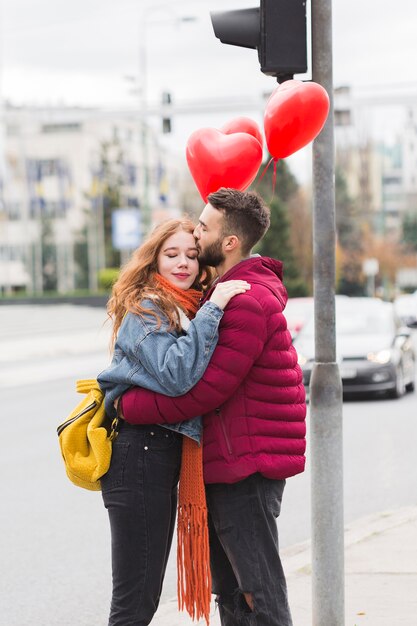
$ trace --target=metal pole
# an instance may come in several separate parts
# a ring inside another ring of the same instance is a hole
[[[344,626],[344,530],[343,507],[343,452],[342,389],[339,371],[336,361],[335,328],[335,225],[333,101],[331,0],[312,0],[312,48],[313,80],[325,88],[331,98],[331,109],[325,127],[313,145],[313,170],[314,204],[313,231],[316,363],[313,368],[310,387],[312,502],[312,572],[313,626]]]

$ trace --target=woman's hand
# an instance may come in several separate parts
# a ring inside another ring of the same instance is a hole
[[[231,299],[236,295],[244,293],[251,288],[250,284],[243,280],[231,280],[218,284],[214,290],[209,300],[214,303],[223,310]]]
[[[121,400],[122,396],[118,396],[114,401],[114,407],[116,411],[117,417],[118,418],[124,419],[122,412],[121,405]]]

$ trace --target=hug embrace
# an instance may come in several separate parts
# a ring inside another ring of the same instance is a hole
[[[101,479],[103,502],[108,511],[111,526],[113,588],[109,626],[144,626],[151,623],[158,606],[178,510],[178,587],[180,607],[185,607],[192,617],[209,619],[210,595],[215,594],[222,626],[292,626],[285,578],[279,554],[277,523],[286,479],[304,470],[306,404],[301,372],[283,313],[287,299],[280,261],[250,254],[269,227],[269,209],[257,194],[223,188],[211,194],[196,226],[186,218],[170,220],[158,226],[122,269],[107,306],[113,324],[113,356],[111,364],[98,376],[109,417],[119,416],[118,437],[114,440],[110,469]]]

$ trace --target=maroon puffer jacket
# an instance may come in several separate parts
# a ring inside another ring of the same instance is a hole
[[[241,279],[251,283],[250,291],[233,298],[226,308],[219,329],[219,340],[209,365],[201,380],[185,395],[174,398],[139,388],[134,388],[125,393],[122,399],[122,410],[126,420],[133,424],[176,423],[204,413],[204,477],[206,483],[234,483],[258,471],[268,478],[283,479],[304,471],[305,460],[305,392],[302,382],[302,374],[283,313],[287,297],[282,281],[282,263],[266,257],[253,257],[236,264],[220,280]]]

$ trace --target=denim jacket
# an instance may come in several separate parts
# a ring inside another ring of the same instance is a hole
[[[111,417],[115,417],[114,400],[132,386],[140,386],[170,396],[180,396],[188,391],[200,380],[206,369],[218,340],[218,326],[223,312],[215,303],[206,302],[197,313],[191,322],[179,308],[183,333],[179,333],[172,329],[168,330],[168,321],[154,300],[147,298],[141,304],[146,308],[155,311],[161,320],[159,328],[155,317],[149,314],[141,316],[127,312],[118,333],[111,364],[98,375],[97,379],[105,395],[105,405],[107,414]],[[177,424],[163,426],[188,436],[200,442],[202,430],[201,415],[190,420]]]

